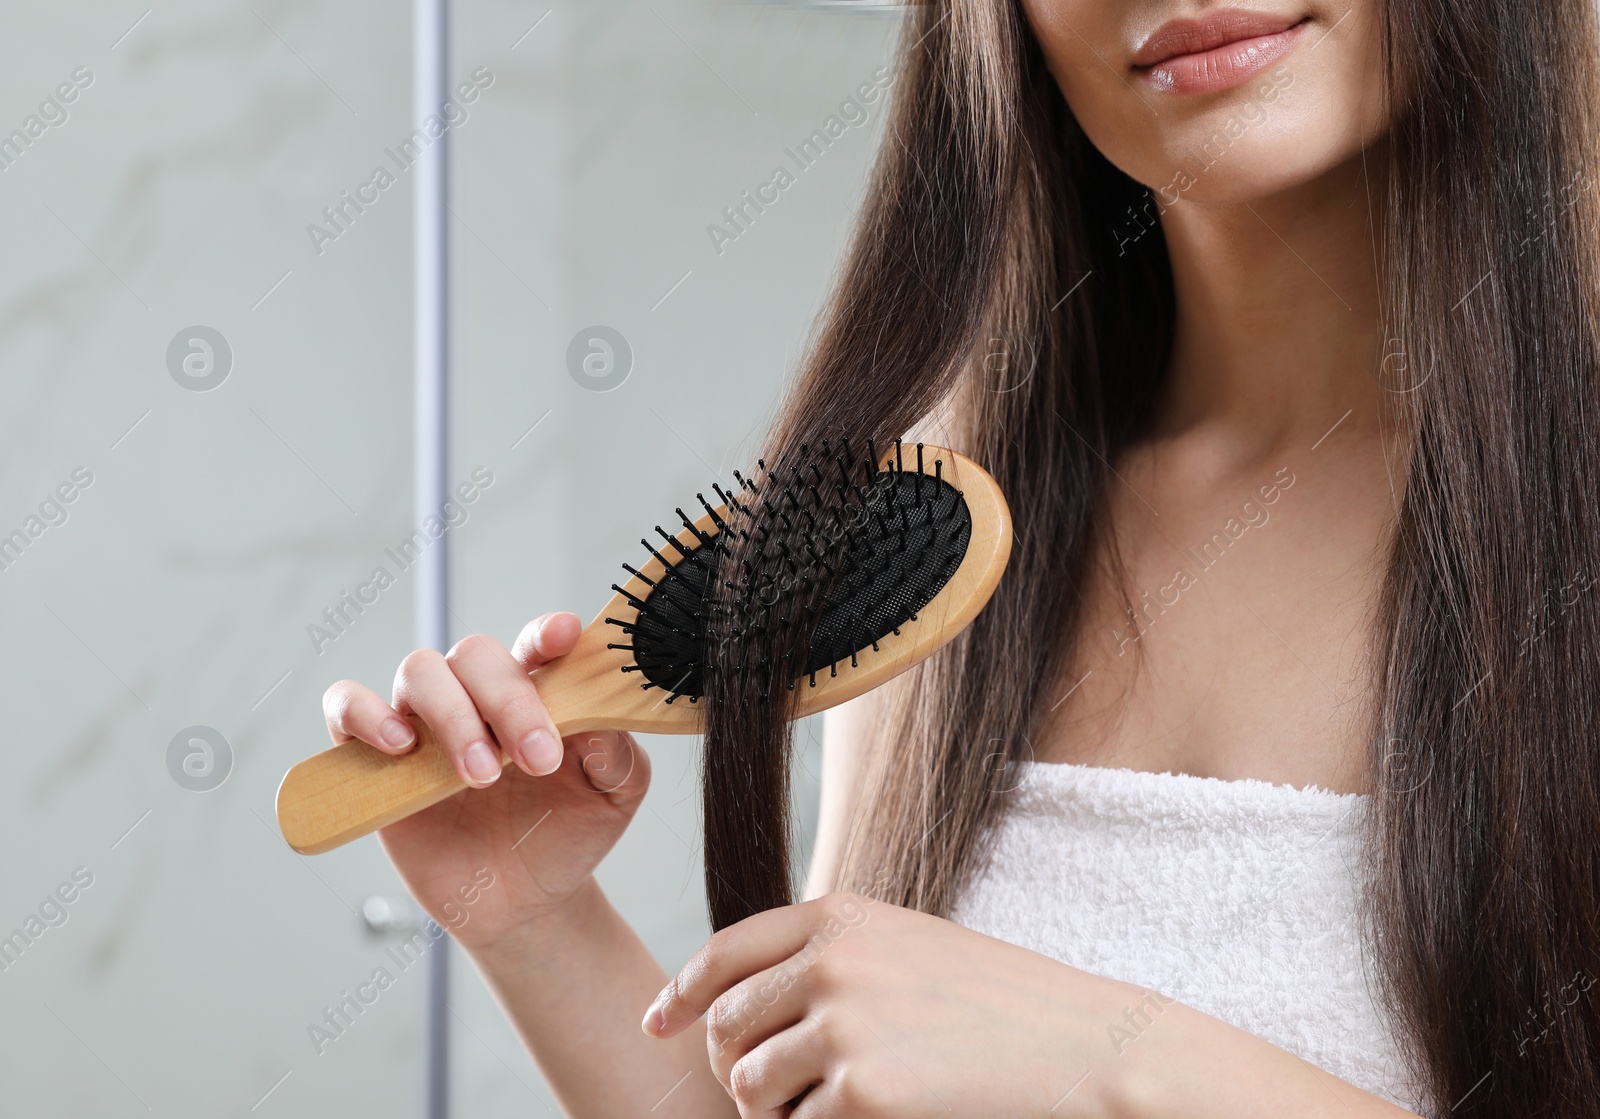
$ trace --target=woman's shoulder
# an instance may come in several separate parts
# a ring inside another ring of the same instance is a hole
[[[816,897],[834,890],[855,818],[860,806],[860,795],[867,768],[867,751],[885,703],[883,687],[824,711],[819,815],[815,842],[807,877],[807,897]]]

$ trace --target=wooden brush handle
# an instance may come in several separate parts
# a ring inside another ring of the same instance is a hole
[[[303,854],[320,854],[432,805],[466,788],[430,730],[418,717],[407,719],[419,738],[416,746],[407,754],[393,757],[360,740],[349,741],[303,760],[288,771],[278,791],[278,812],[281,831],[292,848]]]
[[[466,788],[433,733],[419,717],[407,719],[419,738],[416,746],[405,755],[390,755],[360,740],[346,742],[301,761],[287,772],[277,792],[279,826],[288,844],[303,855],[325,852],[430,806]],[[621,673],[622,655],[605,647],[617,631],[604,623],[604,612],[581,635],[574,649],[529,674],[562,736],[600,729],[694,733],[697,713],[687,703],[667,705],[640,692],[637,675]]]

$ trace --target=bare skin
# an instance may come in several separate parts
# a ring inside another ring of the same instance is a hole
[[[1275,1116],[1393,1117],[1408,1114],[1251,1035],[1190,1008],[922,914],[831,891],[855,803],[871,696],[828,713],[820,828],[807,902],[757,916],[721,932],[671,981],[596,886],[592,872],[632,818],[648,787],[649,761],[626,734],[566,738],[559,753],[533,733],[553,731],[526,670],[572,647],[579,619],[562,613],[532,621],[511,650],[479,634],[442,656],[418,652],[401,664],[390,702],[351,680],[335,684],[324,701],[331,735],[402,753],[382,736],[389,717],[415,711],[432,726],[472,789],[379,834],[410,889],[435,917],[476,867],[489,865],[497,879],[456,934],[572,1116],[1048,1116],[1068,1119]],[[1179,312],[1168,383],[1152,436],[1120,460],[1100,521],[1099,570],[1109,572],[1113,539],[1144,620],[1131,629],[1107,576],[1091,586],[1074,666],[1059,683],[1060,700],[1033,745],[1036,758],[1361,791],[1370,609],[1397,487],[1384,457],[1371,216],[1361,153],[1380,140],[1387,110],[1374,100],[1376,0],[1261,6],[1308,19],[1286,65],[1289,91],[1159,215],[1174,266]],[[1024,9],[1074,114],[1111,162],[1156,189],[1243,103],[1225,93],[1187,100],[1151,87],[1130,64],[1138,44],[1163,21],[1212,9],[1204,0],[1025,0]],[[1138,1006],[1153,1023],[1126,1055],[1108,1055],[1104,1026]],[[507,745],[514,766],[469,767],[474,743]],[[1190,552],[1221,533],[1216,562],[1201,566]],[[1180,567],[1194,585],[1171,590]]]
[[[1398,483],[1386,458],[1382,411],[1387,393],[1369,370],[1381,359],[1376,341],[1376,280],[1369,247],[1362,240],[1368,188],[1357,159],[1317,183],[1317,199],[1260,205],[1228,215],[1176,206],[1165,222],[1181,310],[1170,378],[1154,434],[1117,462],[1101,530],[1115,536],[1136,618],[1130,621],[1115,590],[1109,541],[1101,539],[1075,660],[1056,694],[1058,705],[1034,748],[1037,758],[1366,792],[1368,644]]]

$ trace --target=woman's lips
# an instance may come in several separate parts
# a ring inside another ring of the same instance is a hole
[[[1178,20],[1168,23],[1151,35],[1133,58],[1133,70],[1158,91],[1185,94],[1200,94],[1230,89],[1277,62],[1293,48],[1296,38],[1309,19],[1226,9],[1199,20]]]

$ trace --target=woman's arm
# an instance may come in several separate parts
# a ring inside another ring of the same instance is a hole
[[[712,1119],[737,1116],[736,1108],[710,1070],[703,1028],[697,1025],[664,1044],[640,1033],[640,1014],[668,976],[592,879],[561,908],[523,924],[492,943],[469,949],[468,953],[557,1096],[565,1113],[578,1119],[627,1115]]]
[[[1411,1114],[1227,1023],[1151,991],[1095,975],[941,919],[847,893],[760,913],[716,934],[661,994],[646,1017],[645,1030],[673,1045],[690,1029],[708,1038],[712,1070],[748,1119],[780,1114],[785,1103],[806,1091],[792,1119],[902,1119],[931,1114],[976,1119],[997,1115],[1037,1115],[1060,1119],[1318,1119],[1402,1119]]]
[[[818,898],[838,888],[837,876],[845,855],[859,801],[859,791],[864,769],[863,745],[867,740],[880,703],[881,689],[827,710],[823,716],[823,747],[819,815],[814,848],[809,866],[805,894],[807,899]]]
[[[1415,1119],[1415,1114],[1387,1102],[1242,1029],[1174,1000],[1151,1015],[1150,1009],[1159,1005],[1153,998],[1146,1003],[1147,1026],[1141,1028],[1137,1015],[1118,1032],[1123,1046],[1106,1076],[1109,1112],[1113,1119],[1272,1119],[1288,1115],[1313,1119]]]

